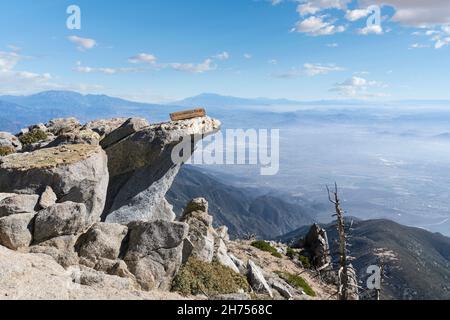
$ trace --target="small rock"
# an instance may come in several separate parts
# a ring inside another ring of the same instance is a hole
[[[248,278],[250,286],[252,287],[255,292],[262,294],[266,294],[270,296],[271,297],[273,297],[273,295],[269,285],[268,284],[262,272],[262,271],[253,261],[249,260],[248,263]]]
[[[228,254],[228,251],[226,246],[223,240],[219,238],[217,241],[218,243],[215,255],[215,259],[221,264],[231,269],[237,273],[241,273],[240,272],[238,268]]]
[[[11,147],[18,151],[19,150],[22,148],[22,144],[21,143],[17,137],[7,132],[0,132],[0,147]]]
[[[111,260],[115,260],[119,257],[121,248],[124,240],[128,232],[128,227],[119,224],[103,223],[95,223],[81,239],[80,237],[81,244],[79,244],[79,255],[95,262],[102,258]]]
[[[17,214],[1,218],[0,219],[0,244],[12,250],[16,250],[23,247],[28,247],[32,241],[32,227],[33,219],[35,215],[34,213],[26,213],[22,214]]]
[[[50,186],[47,186],[45,190],[42,194],[39,200],[39,206],[43,209],[45,209],[55,204],[57,200],[57,197],[53,190]]]
[[[64,133],[73,131],[76,129],[81,127],[81,125],[79,121],[75,118],[71,117],[72,118],[59,118],[50,120],[46,125],[47,128],[49,132],[53,133],[55,135],[59,135]]]
[[[91,121],[87,123],[83,126],[82,130],[88,129],[92,130],[100,135],[100,137],[104,137],[105,135],[109,135],[110,133],[118,128],[124,124],[128,119],[129,118],[115,118],[111,119],[104,119]]]
[[[78,144],[99,145],[100,139],[99,134],[89,129],[83,130],[79,130],[77,129],[73,131],[60,134],[60,135],[46,146],[48,148],[56,147],[62,145],[74,144]]]
[[[217,236],[218,235],[222,240],[226,241],[229,241],[230,239],[228,232],[228,227],[224,226],[222,226],[216,229]]]
[[[126,121],[119,127],[106,136],[101,142],[101,146],[105,149],[113,144],[142,129],[150,125],[146,119],[142,118],[131,118]]]
[[[87,225],[87,212],[85,204],[70,202],[68,202],[60,203],[43,210],[38,213],[35,220],[34,239],[37,242],[45,241],[54,237],[65,235],[74,235],[84,230]]]
[[[38,195],[15,194],[9,197],[7,197],[0,201],[0,217],[10,216],[10,215],[26,213],[34,213],[38,203],[39,197]]]
[[[289,300],[293,299],[293,297],[291,293],[288,288],[279,282],[275,281],[271,283],[272,288],[273,288],[277,291],[285,298]]]
[[[237,267],[241,275],[246,275],[247,273],[247,267],[244,262],[236,257],[231,253],[228,253],[228,255],[233,262]]]

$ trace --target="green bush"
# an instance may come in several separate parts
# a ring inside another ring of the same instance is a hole
[[[230,269],[215,261],[211,263],[207,263],[191,257],[184,266],[181,267],[172,284],[172,291],[177,291],[184,295],[192,295],[205,294],[209,296],[219,294],[228,294],[235,293],[242,289],[247,292],[249,292],[250,288],[246,278]]]
[[[307,257],[299,254],[299,259],[302,264],[304,268],[308,269],[312,268],[311,267],[310,259]]]
[[[290,273],[280,271],[276,271],[278,272],[275,272],[278,276],[284,280],[289,284],[295,288],[302,290],[308,295],[313,297],[317,296],[315,292],[304,279],[300,276],[295,275]]]
[[[282,258],[282,255],[273,247],[267,242],[265,241],[259,240],[251,243],[252,246],[261,250],[264,251],[271,253],[272,255],[278,258]]]
[[[28,145],[36,143],[40,141],[46,140],[48,138],[47,134],[43,131],[39,129],[35,129],[31,131],[24,134],[19,137],[20,142],[24,145]]]
[[[289,247],[287,249],[286,256],[290,258],[290,259],[294,259],[297,254],[297,252],[293,249]]]
[[[0,156],[6,156],[8,155],[16,152],[15,148],[14,148],[11,146],[0,146]]]

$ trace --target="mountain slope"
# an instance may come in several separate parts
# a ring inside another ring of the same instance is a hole
[[[422,229],[404,226],[388,220],[354,221],[351,236],[351,255],[357,259],[353,263],[356,268],[363,287],[367,278],[366,270],[368,266],[377,264],[378,259],[374,251],[379,248],[390,254],[394,258],[386,260],[386,275],[382,288],[382,298],[395,299],[450,299],[450,239],[438,233],[432,233]],[[278,239],[287,242],[295,241],[307,233],[307,228],[301,228]],[[336,228],[332,225],[326,225],[331,244],[337,239]]]
[[[179,215],[190,199],[197,197],[203,197],[208,200],[210,207],[210,212],[214,217],[215,225],[227,225],[231,235],[235,237],[242,236],[247,233],[253,233],[262,238],[272,238],[290,231],[303,225],[309,225],[314,222],[315,208],[291,204],[276,197],[259,194],[256,190],[242,189],[227,185],[191,166],[184,166],[167,195],[167,199],[174,207],[175,212]]]

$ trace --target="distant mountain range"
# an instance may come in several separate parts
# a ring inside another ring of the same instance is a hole
[[[302,101],[285,99],[255,98],[242,98],[211,93],[204,93],[199,95],[181,100],[171,102],[172,105],[176,105],[192,107],[199,106],[222,107],[247,106],[265,106],[288,105],[299,105],[297,106],[306,105],[348,105],[367,104],[367,101],[355,100],[328,100]]]
[[[379,260],[375,253],[375,249],[381,249],[393,257],[387,260],[385,268],[386,274],[382,286],[382,299],[450,299],[450,239],[438,233],[432,233],[422,229],[404,226],[388,220],[354,220],[350,234],[350,254],[356,258],[353,263],[357,271],[362,287],[366,287],[365,282],[368,276],[366,272],[368,266],[378,264]],[[307,233],[309,227],[305,226],[276,239],[289,243],[295,243]],[[337,252],[336,244],[337,234],[334,224],[324,226],[328,233],[333,253]]]
[[[286,99],[254,98],[241,98],[232,96],[228,96],[212,93],[203,93],[199,95],[176,101],[169,103],[172,105],[176,105],[193,107],[198,106],[222,107],[245,106],[269,106],[286,105],[309,106],[352,106],[363,105],[367,106],[384,105],[398,105],[421,106],[431,105],[438,106],[450,106],[450,100],[408,100],[386,101],[360,100],[355,99],[323,100],[294,100]]]
[[[36,94],[24,96],[16,96],[6,95],[0,96],[0,130],[7,131],[16,131],[25,126],[38,122],[44,122],[51,118],[73,116],[78,117],[82,122],[98,118],[139,116],[144,117],[153,122],[169,120],[169,113],[187,108],[202,106],[207,109],[208,114],[223,120],[226,127],[256,127],[261,126],[266,128],[290,125],[297,125],[299,121],[325,121],[338,122],[359,121],[370,122],[380,120],[390,120],[372,110],[378,110],[379,105],[427,105],[450,106],[450,101],[441,100],[437,101],[417,100],[376,103],[372,101],[350,100],[334,100],[300,101],[281,99],[258,98],[250,99],[207,93],[166,104],[156,104],[135,102],[103,95],[85,95],[71,91],[46,91]],[[435,112],[426,114],[402,115],[394,119],[402,121],[448,121],[448,114]],[[361,109],[352,108],[352,113],[342,112],[341,108],[352,107],[365,106],[370,107]],[[338,107],[333,110],[315,110],[313,106]],[[289,106],[292,111],[281,111],[280,106]],[[303,106],[308,109],[297,111],[294,106]],[[229,108],[236,108],[231,114]],[[252,119],[251,125],[247,119]]]
[[[46,91],[37,94],[26,96],[0,96],[0,130],[7,131],[16,131],[23,127],[34,123],[47,121],[52,118],[73,116],[78,118],[82,121],[86,121],[98,118],[126,117],[137,116],[145,117],[155,122],[169,119],[168,113],[173,111],[180,110],[181,107],[169,107],[165,105],[139,103],[103,95],[84,95],[70,91]]]
[[[293,204],[276,196],[270,195],[259,190],[239,188],[228,185],[192,166],[184,166],[178,175],[167,196],[168,201],[173,205],[175,212],[179,215],[190,200],[197,197],[205,197],[210,203],[210,213],[214,218],[214,222],[217,226],[224,225],[229,227],[230,235],[234,237],[241,237],[246,234],[254,234],[262,238],[272,238],[283,234],[303,225],[310,225],[315,222],[314,216],[317,212],[313,206]]]

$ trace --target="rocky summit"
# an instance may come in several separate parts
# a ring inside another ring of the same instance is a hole
[[[314,285],[313,295],[289,283],[289,277],[302,273],[308,278],[309,270],[285,256],[267,255],[248,242],[230,241],[227,227],[214,228],[207,201],[203,198],[196,198],[185,204],[184,213],[177,219],[165,196],[182,164],[172,162],[171,152],[185,138],[206,136],[218,131],[221,125],[219,121],[208,117],[154,124],[140,118],[120,118],[92,121],[84,125],[74,118],[52,120],[45,124],[37,124],[21,130],[19,134],[1,133],[0,142],[4,147],[0,162],[0,299],[180,299],[184,297],[199,299],[250,299],[252,295],[280,299],[303,299],[327,296],[331,290],[324,284]]]

